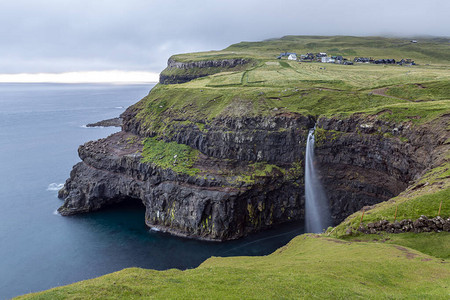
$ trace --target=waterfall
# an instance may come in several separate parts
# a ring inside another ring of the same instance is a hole
[[[305,214],[306,232],[318,233],[327,228],[330,224],[330,214],[328,202],[323,188],[314,165],[314,146],[315,136],[314,138],[315,127],[309,130],[306,146],[305,169]]]

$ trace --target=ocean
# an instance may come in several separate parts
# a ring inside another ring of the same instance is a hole
[[[68,217],[59,216],[55,211],[63,202],[57,198],[57,192],[69,176],[72,166],[80,161],[77,154],[78,146],[90,140],[105,137],[121,129],[100,127],[86,128],[86,124],[119,116],[128,107],[147,95],[153,85],[74,84],[0,84],[0,300],[31,292],[35,292],[99,276],[129,267],[138,267],[162,270],[172,268],[186,269],[196,267],[210,256],[267,255],[285,244],[296,235],[303,233],[303,224],[295,223],[288,224],[238,240],[220,243],[191,240],[149,230],[144,223],[145,206],[138,204],[131,206],[118,205],[98,212]]]

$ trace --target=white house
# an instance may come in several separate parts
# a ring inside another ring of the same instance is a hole
[[[324,63],[334,63],[335,61],[336,60],[330,57],[321,57],[321,62]]]
[[[288,57],[288,60],[297,60],[297,55],[295,53],[291,53]]]

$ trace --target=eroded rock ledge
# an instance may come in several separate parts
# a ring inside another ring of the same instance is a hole
[[[220,72],[229,70],[233,70],[239,67],[249,64],[252,60],[245,58],[219,59],[215,60],[208,60],[188,62],[179,62],[172,58],[168,60],[167,68],[160,74],[160,84],[178,84],[187,82],[197,78],[203,77]],[[183,72],[188,70],[188,72]]]
[[[238,238],[250,232],[271,226],[302,215],[302,203],[295,180],[285,180],[281,177],[274,176],[257,178],[250,184],[236,180],[231,176],[222,175],[228,169],[246,168],[234,162],[220,160],[201,155],[196,166],[207,172],[194,176],[178,174],[169,169],[163,170],[151,164],[141,162],[142,145],[139,138],[131,133],[119,132],[105,139],[87,143],[79,148],[79,154],[83,161],[75,165],[63,189],[59,192],[59,196],[65,199],[65,204],[58,210],[62,216],[92,211],[113,203],[136,199],[140,199],[146,207],[145,223],[149,226],[178,235],[213,240],[221,240]],[[221,169],[215,167],[220,165]]]
[[[63,215],[93,211],[112,203],[136,199],[140,199],[146,208],[145,221],[148,226],[179,235],[212,240],[234,239],[279,223],[304,219],[304,196],[303,159],[308,129],[314,125],[314,118],[295,114],[282,114],[272,117],[250,117],[217,119],[201,129],[193,124],[182,124],[174,125],[164,139],[188,145],[201,152],[194,166],[201,171],[195,175],[180,174],[168,169],[162,169],[153,164],[142,162],[142,140],[150,135],[135,121],[132,106],[123,116],[124,120],[123,131],[106,138],[80,146],[79,153],[82,162],[75,165],[68,180],[58,195],[66,201],[58,211]],[[409,124],[395,124],[379,120],[375,117],[355,115],[345,120],[321,118],[317,121],[316,156],[332,209],[333,220],[336,225],[347,216],[363,207],[384,201],[398,194],[426,170],[440,163],[440,153],[445,153],[447,134],[443,132],[448,116],[422,127],[413,127]],[[273,171],[255,176],[251,175],[252,166],[255,162],[272,164],[277,167]],[[248,176],[250,180],[242,180],[243,174]]]
[[[115,118],[114,118],[103,120],[98,122],[92,123],[87,124],[86,127],[121,127],[123,123],[123,122],[122,118],[118,117]]]

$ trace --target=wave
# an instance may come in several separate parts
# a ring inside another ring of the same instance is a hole
[[[157,232],[161,231],[161,230],[155,227],[150,227],[150,231],[154,231]]]
[[[125,107],[121,106],[117,106],[117,107],[114,108],[116,109],[123,109]]]
[[[58,191],[62,188],[64,187],[64,183],[52,183],[48,185],[47,190],[48,191]]]
[[[60,215],[58,211],[56,209],[53,213],[53,215],[58,215],[59,216]]]
[[[79,127],[89,129],[102,128],[107,128],[104,126],[91,126],[83,125]]]

